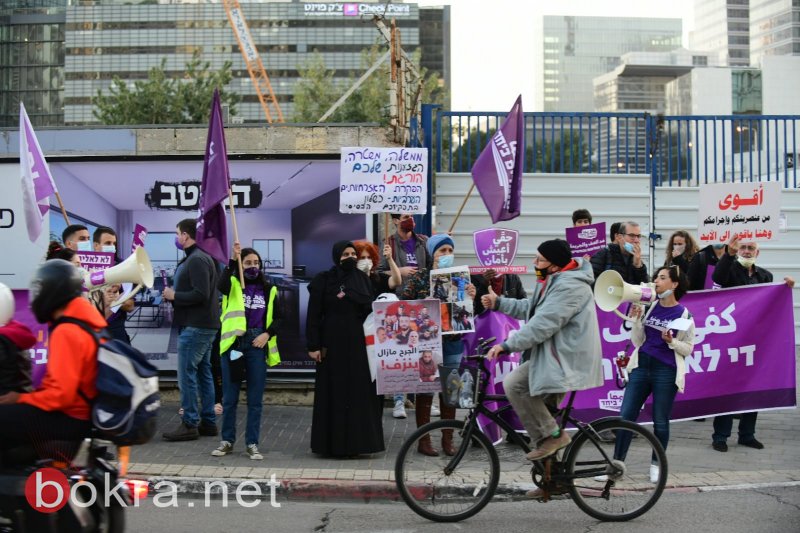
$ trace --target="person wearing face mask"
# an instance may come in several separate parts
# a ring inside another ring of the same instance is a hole
[[[308,287],[309,295],[306,332],[308,354],[316,363],[314,398],[310,446],[313,453],[331,457],[349,457],[380,452],[385,449],[382,422],[383,400],[377,393],[369,369],[363,325],[372,308],[373,290],[368,276],[357,268],[358,255],[354,244],[348,240],[335,243],[332,251],[333,267],[315,276]]]
[[[92,251],[92,246],[90,234],[86,226],[78,224],[74,224],[67,227],[62,233],[62,241],[65,247],[75,251]]]
[[[694,257],[698,252],[698,247],[695,241],[687,231],[681,230],[675,232],[671,235],[666,248],[666,255],[664,265],[667,266],[675,265],[679,267],[682,273],[688,273],[690,263]]]
[[[134,299],[130,298],[121,303],[116,311],[110,309],[106,309],[106,304],[111,303],[117,299],[115,298],[110,300],[97,293],[100,291],[93,291],[96,306],[109,323],[108,329],[112,332],[112,336],[130,344],[130,339],[125,328],[125,322],[129,313],[133,312],[135,305]],[[100,226],[94,232],[92,238],[93,246],[93,250],[97,252],[113,253],[115,264],[119,264],[121,260],[117,254],[117,237],[116,233],[112,228],[105,226]],[[119,295],[124,294],[124,291],[120,291]]]
[[[220,314],[217,265],[214,259],[196,245],[196,219],[184,219],[179,222],[176,228],[175,244],[177,248],[185,252],[185,257],[178,263],[174,275],[173,288],[167,287],[162,290],[163,298],[173,304],[173,322],[179,329],[177,345],[178,359],[178,380],[182,413],[182,421],[176,429],[163,434],[163,438],[168,441],[196,440],[201,436],[217,436],[218,432],[214,408],[215,398],[210,356],[214,339],[220,327]],[[200,400],[200,409],[198,409],[198,396]]]
[[[648,282],[647,269],[642,260],[641,240],[642,238],[641,229],[638,223],[629,221],[620,225],[618,235],[618,242],[611,243],[596,253],[590,258],[595,278],[607,270],[614,270],[618,272],[626,283],[637,285]]]
[[[394,292],[394,289],[402,283],[402,276],[398,266],[392,256],[392,248],[388,245],[384,245],[383,250],[383,259],[390,269],[387,272],[379,270],[378,251],[376,245],[369,241],[362,240],[353,242],[358,255],[357,268],[368,276],[372,285],[374,299],[377,298],[380,294]]]
[[[602,350],[592,290],[594,279],[590,263],[581,258],[572,259],[571,249],[565,240],[555,239],[544,242],[538,247],[535,266],[539,282],[528,299],[513,299],[499,296],[492,291],[482,297],[484,308],[497,310],[515,318],[528,320],[526,324],[503,342],[492,347],[487,357],[496,357],[501,353],[523,352],[523,363],[508,375],[503,383],[507,396],[536,447],[527,457],[531,460],[540,460],[553,454],[570,444],[569,435],[561,432],[548,407],[558,406],[568,391],[591,389],[603,385]],[[542,493],[537,489],[528,493],[530,498],[538,498]]]
[[[430,264],[425,268],[419,270],[410,277],[403,290],[400,299],[405,300],[414,300],[430,298],[430,269],[437,269],[453,267],[454,261],[454,240],[447,234],[437,234],[430,237],[426,244],[428,252],[432,259]],[[448,335],[442,337],[443,363],[449,366],[458,366],[463,355],[464,345],[461,335]],[[430,421],[433,398],[431,394],[416,394],[416,427],[420,427]],[[429,456],[438,456],[439,452],[434,448],[429,435],[419,440],[418,447],[418,453]],[[443,452],[449,456],[455,455],[456,450],[452,441],[452,430],[443,430],[441,443]],[[440,397],[440,414],[442,419],[455,419],[455,407],[448,406]],[[474,299],[476,292],[475,285],[469,284],[465,287],[468,298]],[[442,316],[443,325],[448,319],[443,311]],[[442,310],[447,309],[446,302],[442,302]]]
[[[251,460],[260,460],[264,457],[259,451],[260,431],[264,391],[268,366],[276,366],[281,360],[278,350],[277,335],[282,323],[277,287],[268,282],[263,273],[261,257],[254,248],[241,248],[240,242],[234,242],[231,260],[221,275],[218,287],[223,297],[219,350],[222,378],[222,410],[223,416],[220,446],[211,452],[211,456],[222,457],[233,452],[236,435],[236,413],[242,381],[247,381],[247,417],[245,434],[246,452]],[[243,265],[244,287],[240,283],[238,265],[240,257]]]
[[[720,258],[712,275],[713,281],[723,288],[736,287],[774,282],[772,273],[765,269],[755,264],[760,252],[757,242],[741,242],[735,233],[725,247],[725,253]],[[755,432],[757,412],[740,413],[740,420],[738,428],[738,444],[755,449],[763,449],[764,445],[756,439]],[[728,452],[727,438],[731,436],[733,421],[733,415],[722,415],[714,418],[712,440],[712,449],[721,452]],[[794,287],[795,281],[788,276],[783,279],[789,287]]]
[[[425,268],[430,260],[426,245],[428,237],[414,232],[415,222],[412,215],[404,214],[392,214],[391,218],[396,230],[393,234],[388,237],[384,244],[390,246],[392,250],[392,255],[399,267],[401,273],[403,284],[397,287],[397,295],[401,293],[410,277],[419,269]],[[377,269],[383,273],[391,270],[385,255]]]
[[[670,415],[676,394],[684,391],[686,367],[684,358],[692,354],[695,341],[694,322],[688,310],[678,303],[689,287],[685,276],[678,266],[665,266],[660,268],[654,279],[657,300],[642,317],[642,305],[633,305],[629,314],[633,324],[631,332],[631,341],[635,347],[627,367],[630,377],[626,387],[620,414],[622,419],[636,422],[647,398],[652,395],[653,432],[666,451],[668,445]],[[624,462],[630,444],[631,434],[625,431],[623,435],[619,435],[615,444],[614,458]],[[679,318],[687,319],[692,322],[687,329],[675,332],[665,327],[672,321]],[[659,479],[660,465],[653,463],[650,467],[650,481],[655,484]]]

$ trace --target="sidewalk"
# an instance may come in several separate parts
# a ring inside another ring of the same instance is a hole
[[[385,452],[356,459],[335,459],[316,456],[309,450],[312,407],[298,406],[265,406],[259,447],[264,461],[252,461],[244,454],[244,435],[245,409],[240,406],[238,414],[237,442],[234,454],[219,459],[209,454],[219,443],[219,437],[202,437],[196,441],[171,443],[161,440],[162,431],[174,428],[180,421],[177,404],[167,403],[161,408],[158,434],[150,443],[132,448],[129,475],[150,480],[152,486],[165,479],[177,484],[179,493],[196,495],[202,493],[205,482],[216,479],[231,484],[244,479],[267,481],[273,474],[280,485],[277,492],[285,499],[305,498],[367,501],[399,498],[394,485],[394,461],[400,445],[415,429],[413,410],[408,410],[409,418],[402,420],[393,419],[389,407],[384,412]],[[675,422],[671,426],[671,436],[668,454],[670,469],[668,487],[675,489],[700,490],[704,488],[760,483],[800,482],[800,412],[797,408],[759,413],[757,436],[766,446],[762,451],[736,445],[736,421],[727,454],[711,449],[712,420]],[[501,450],[501,479],[498,495],[519,496],[532,487],[530,464],[516,448]]]

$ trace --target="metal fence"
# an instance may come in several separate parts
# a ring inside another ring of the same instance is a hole
[[[797,128],[800,116],[790,115],[664,116],[645,113],[525,113],[525,145],[524,172],[573,173],[645,173],[651,175],[653,186],[694,186],[704,183],[740,181],[782,181],[784,188],[798,188],[796,160],[798,149]],[[481,151],[506,116],[506,112],[462,112],[441,110],[437,106],[425,105],[422,120],[425,144],[431,152],[431,166],[438,172],[469,172]]]

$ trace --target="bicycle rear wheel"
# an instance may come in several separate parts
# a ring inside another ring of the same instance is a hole
[[[500,474],[499,459],[490,441],[475,426],[470,443],[464,441],[465,422],[461,420],[438,420],[418,428],[401,446],[395,463],[395,480],[402,498],[411,509],[422,517],[439,522],[454,522],[463,520],[477,513],[490,501],[496,490]],[[449,473],[445,470],[453,458],[445,455],[441,450],[439,457],[431,457],[420,454],[416,449],[421,438],[430,438],[433,445],[438,449],[443,430],[453,431],[453,446],[460,451],[464,448],[464,455]]]
[[[660,443],[652,433],[634,422],[618,419],[598,421],[585,428],[595,437],[595,443],[584,433],[579,433],[570,447],[566,461],[566,473],[572,480],[570,492],[575,503],[591,517],[604,521],[626,521],[637,517],[648,511],[659,500],[666,484],[668,467],[665,453]],[[615,460],[616,441],[625,436],[636,437],[630,439],[630,446],[625,456]],[[651,482],[651,467],[654,463],[659,468],[656,482]]]

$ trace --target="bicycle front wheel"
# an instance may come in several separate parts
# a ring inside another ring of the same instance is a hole
[[[619,419],[606,419],[588,425],[586,429],[595,439],[590,439],[586,433],[580,432],[572,443],[566,459],[567,476],[573,480],[570,492],[575,503],[587,514],[601,521],[626,521],[637,517],[648,511],[659,500],[666,484],[668,470],[665,452],[659,441],[652,433],[636,423]],[[631,442],[625,454],[624,449],[625,440]]]
[[[402,498],[411,509],[422,517],[439,522],[456,522],[472,516],[480,511],[491,499],[498,485],[500,473],[499,459],[491,442],[475,426],[470,442],[464,442],[465,422],[461,420],[438,420],[420,427],[402,444],[397,457],[395,468],[395,480]],[[452,457],[446,456],[440,448],[441,439],[443,432],[452,432],[453,445],[463,457],[454,465]],[[419,442],[429,438],[433,446],[439,450],[439,457],[432,457],[420,454],[417,450]]]

